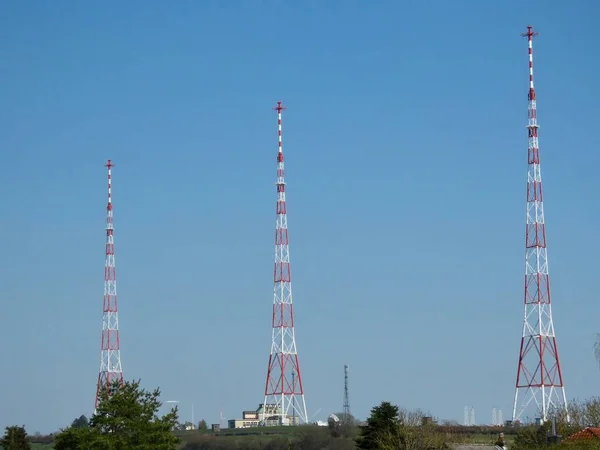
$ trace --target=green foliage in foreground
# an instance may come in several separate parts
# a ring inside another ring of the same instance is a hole
[[[415,422],[414,419],[422,420],[422,417],[402,411],[396,406],[388,402],[384,402],[373,408],[365,426],[361,430],[360,435],[356,440],[357,449],[374,450],[440,450],[448,448],[446,441],[448,437],[438,431],[438,427],[430,422],[426,424]]]
[[[360,435],[356,441],[358,448],[367,450],[379,448],[380,441],[385,437],[394,435],[399,426],[399,407],[387,402],[383,402],[378,406],[372,408],[370,417],[367,419],[367,423],[362,429]]]
[[[187,430],[177,423],[177,407],[163,417],[158,417],[160,390],[148,392],[140,388],[139,381],[119,386],[115,384],[110,392],[103,392],[97,413],[90,421],[84,416],[75,419],[70,426],[56,435],[43,436],[38,433],[28,437],[24,427],[16,426],[7,427],[4,436],[0,441],[0,450],[146,450],[350,450],[361,449],[384,450],[449,450],[456,444],[475,445],[480,444],[489,445],[500,444],[500,432],[504,433],[505,442],[510,450],[600,450],[600,437],[583,440],[570,440],[566,438],[588,426],[600,427],[600,398],[570,402],[571,421],[567,422],[560,414],[556,414],[558,434],[562,436],[563,442],[557,445],[550,435],[551,422],[547,422],[541,426],[516,425],[511,427],[461,426],[454,422],[448,422],[438,425],[429,420],[423,421],[424,414],[421,410],[407,411],[385,401],[373,408],[367,422],[357,427],[354,420],[342,421],[329,427],[310,425],[279,427],[261,427],[250,429],[225,429],[215,433],[208,430],[205,421],[197,430]]]
[[[55,438],[54,446],[55,450],[176,450],[179,439],[172,432],[178,422],[177,408],[172,409],[169,413],[162,417],[158,417],[158,411],[162,404],[159,399],[161,392],[157,389],[152,392],[146,391],[140,387],[139,381],[126,382],[122,385],[116,383],[100,393],[100,400],[96,413],[91,419],[87,428],[79,421],[78,426],[72,426],[62,430]]]
[[[550,413],[556,420],[556,433],[562,440],[560,444],[554,443],[551,430],[552,426],[550,420],[539,426],[521,426],[510,450],[538,450],[542,449],[563,450],[600,450],[600,438],[593,437],[589,439],[567,439],[572,435],[587,427],[600,427],[600,396],[582,401],[572,400],[569,404],[570,421],[567,421],[564,412],[559,410]]]
[[[2,439],[0,439],[0,448],[7,450],[28,450],[31,448],[27,434],[24,426],[9,426],[5,428],[5,433]]]

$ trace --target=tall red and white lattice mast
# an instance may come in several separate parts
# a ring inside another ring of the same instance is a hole
[[[114,241],[112,194],[112,163],[109,159],[105,166],[108,170],[108,201],[107,205],[105,262],[104,281],[104,293],[100,368],[98,377],[95,409],[98,405],[100,390],[102,386],[109,386],[115,381],[124,382],[120,356],[120,347],[118,317],[118,311]]]
[[[282,147],[282,110],[285,109],[281,102],[277,102],[278,126],[277,189],[275,244],[274,275],[274,294],[272,324],[272,342],[266,382],[263,420],[268,421],[277,420],[283,424],[293,424],[308,421],[300,367],[295,338],[294,317],[292,298],[291,277],[288,234],[284,172],[284,159]]]
[[[533,62],[532,39],[539,34],[530,25],[522,36],[528,37],[529,57],[528,154],[525,282],[524,296],[525,312],[517,375],[513,414],[513,420],[522,420],[525,411],[535,412],[545,422],[550,415],[559,412],[565,413],[568,420],[567,403],[552,316],[547,249],[547,240],[543,206],[542,186],[538,140],[538,126],[533,74]],[[520,399],[519,390],[526,390]],[[535,406],[536,410],[528,409]]]

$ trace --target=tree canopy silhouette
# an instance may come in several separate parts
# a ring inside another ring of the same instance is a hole
[[[134,382],[117,383],[101,390],[100,399],[95,415],[90,419],[89,427],[70,427],[61,431],[56,437],[54,445],[54,450],[175,450],[179,439],[172,433],[178,422],[178,416],[176,407],[160,418],[158,412],[162,404],[159,399],[160,395],[159,388],[151,392],[141,389],[139,380]]]
[[[7,450],[28,450],[31,448],[27,434],[24,426],[6,426],[5,433],[2,439],[0,439],[0,448]]]
[[[360,435],[356,440],[357,447],[361,449],[377,449],[380,447],[379,442],[382,436],[393,435],[397,434],[399,423],[399,408],[389,402],[384,401],[379,405],[372,408],[370,417],[367,420],[366,425],[362,427]]]

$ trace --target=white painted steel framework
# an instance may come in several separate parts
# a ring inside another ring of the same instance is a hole
[[[528,31],[522,35],[528,37],[529,51],[529,73],[530,77],[528,115],[528,153],[526,237],[524,318],[513,411],[513,420],[522,422],[528,412],[534,414],[543,421],[549,420],[549,415],[555,413],[565,414],[568,421],[567,403],[552,317],[545,220],[544,216],[542,182],[541,176],[536,101],[533,79],[533,62],[532,39],[537,33],[533,32],[532,27],[528,27]],[[522,390],[526,391],[520,396]]]
[[[274,292],[272,326],[272,340],[265,391],[265,408],[269,408],[273,412],[261,418],[266,422],[271,423],[276,420],[283,424],[307,423],[308,419],[299,360],[296,344],[291,278],[286,199],[286,185],[284,177],[284,160],[282,148],[282,124],[281,115],[284,108],[279,101],[275,109],[278,115],[278,133],[279,137],[277,163],[277,194],[274,273]]]
[[[106,250],[104,284],[104,292],[101,349],[100,368],[98,377],[95,409],[98,405],[101,387],[110,385],[115,381],[124,382],[120,354],[120,348],[117,293],[114,242],[113,212],[112,199],[112,163],[109,159],[106,165],[108,169],[108,197],[106,227]]]

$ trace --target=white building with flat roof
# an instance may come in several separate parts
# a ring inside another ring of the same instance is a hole
[[[257,409],[253,411],[242,411],[242,419],[232,419],[228,420],[228,428],[248,428],[262,426],[270,426],[297,425],[299,422],[299,418],[290,416],[282,417],[280,406],[273,404],[265,404],[261,403]]]

